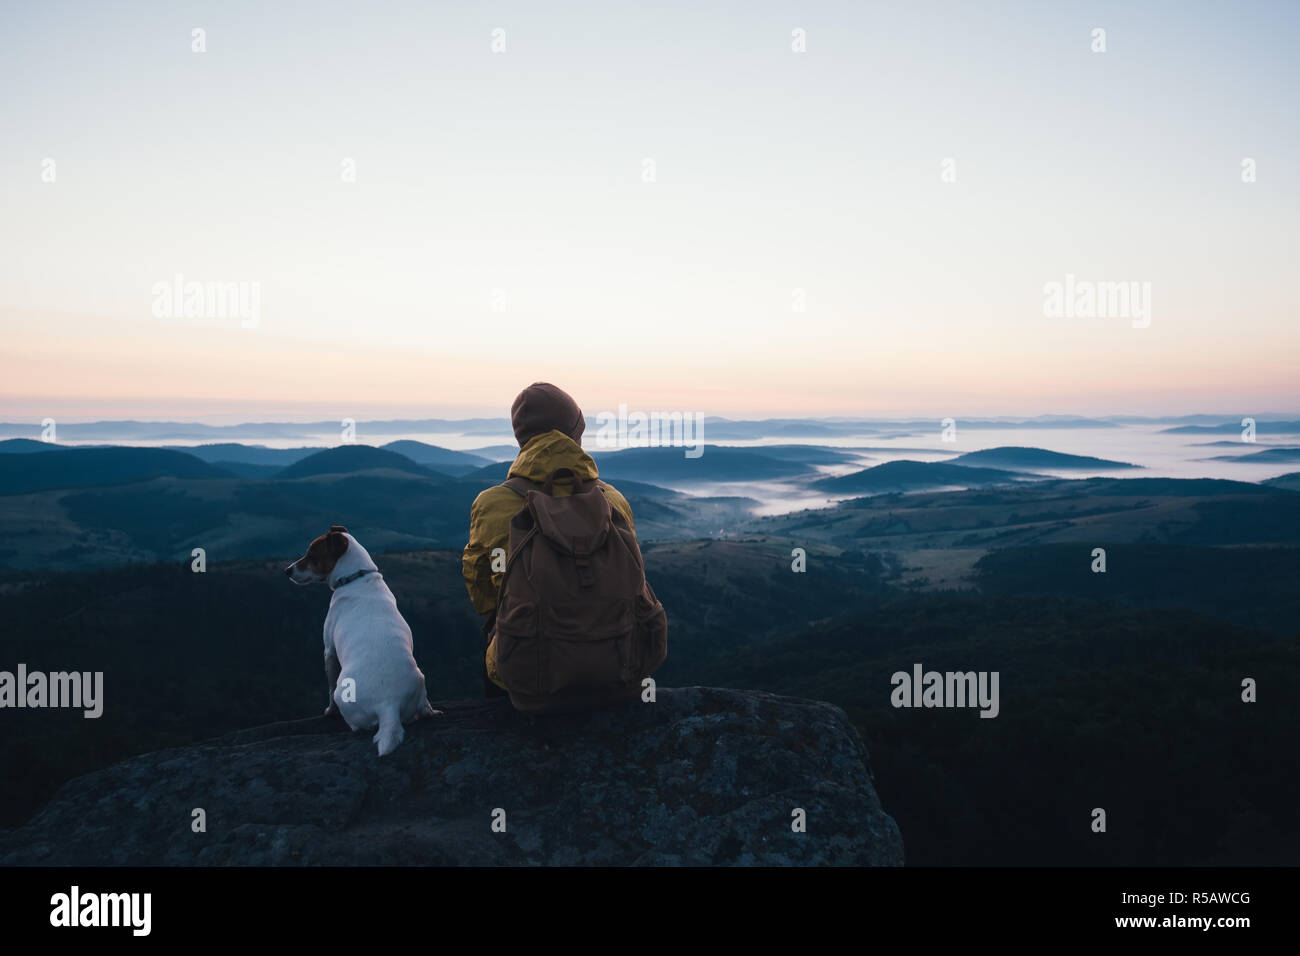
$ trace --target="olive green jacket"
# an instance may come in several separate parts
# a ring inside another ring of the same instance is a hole
[[[469,539],[462,556],[462,572],[471,601],[479,614],[486,615],[495,610],[502,580],[508,546],[510,521],[523,504],[520,495],[509,487],[498,485],[487,489],[478,495],[471,508]],[[583,480],[597,479],[598,473],[595,462],[576,442],[557,429],[530,439],[521,450],[508,472],[508,476],[519,476],[537,482],[545,482],[556,469],[568,468]],[[626,499],[613,487],[602,482],[602,487],[610,505],[623,514],[631,528],[635,531],[632,511]],[[554,493],[562,497],[571,493],[571,483],[565,478],[554,484]],[[499,548],[497,560],[493,562],[493,550]]]

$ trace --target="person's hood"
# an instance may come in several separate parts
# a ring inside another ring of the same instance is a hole
[[[579,443],[585,427],[585,421],[582,411],[574,399],[563,390],[549,383],[537,382],[522,390],[512,404],[511,413],[512,429],[521,448],[534,438],[553,430],[557,430]]]
[[[584,481],[598,478],[596,462],[571,438],[558,430],[551,430],[528,441],[521,450],[509,470],[508,477],[518,476],[537,482],[545,482],[556,469],[567,468]]]

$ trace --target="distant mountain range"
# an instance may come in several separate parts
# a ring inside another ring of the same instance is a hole
[[[1245,463],[1272,464],[1281,464],[1300,463],[1300,447],[1274,447],[1260,450],[1256,450],[1240,454],[1215,456],[1206,460],[1219,461],[1231,461]]]
[[[339,420],[307,422],[250,422],[227,425],[180,422],[114,420],[87,422],[58,422],[58,440],[77,442],[147,441],[152,442],[200,442],[321,440],[321,436],[340,435],[342,426]],[[828,417],[737,420],[714,416],[706,417],[703,438],[713,442],[778,438],[826,439],[868,435],[890,438],[911,434],[937,432],[941,425],[938,417],[863,418]],[[1071,415],[1008,416],[956,419],[959,430],[1115,428],[1131,424],[1167,425],[1167,431],[1194,434],[1239,434],[1241,416],[1200,414],[1180,416],[1117,416],[1095,417]],[[357,441],[372,443],[374,438],[447,435],[478,436],[509,440],[513,430],[505,416],[456,420],[437,418],[360,421],[355,424]],[[1255,414],[1260,432],[1300,434],[1300,420],[1292,414]],[[0,423],[0,436],[40,438],[43,426],[31,421]],[[587,435],[595,437],[600,424],[594,415],[587,419]]]
[[[190,441],[208,439],[293,439],[341,433],[342,425],[338,420],[307,422],[265,422],[218,425],[195,423],[120,420],[88,422],[60,422],[57,426],[59,441]],[[356,422],[357,435],[362,440],[369,435],[450,434],[490,434],[506,437],[512,434],[508,419],[486,418],[451,420],[429,418]],[[0,423],[0,434],[16,437],[40,437],[43,426],[34,422]]]
[[[234,463],[283,468],[327,449],[317,446],[308,446],[293,448],[271,448],[260,445],[248,445],[237,443],[214,443],[189,446],[165,446],[174,450],[187,452],[210,463],[225,466]],[[431,466],[445,474],[464,474],[488,464],[494,459],[481,455],[449,449],[413,440],[397,440],[378,447],[396,453],[418,464]],[[1,452],[6,443],[0,442]],[[31,442],[37,446],[44,443]]]
[[[332,449],[319,446],[279,448],[230,442],[164,446],[154,449],[112,445],[67,445],[21,438],[0,440],[0,454],[36,453],[63,450],[107,449],[150,450],[166,450],[197,458],[225,472],[245,477],[268,476],[304,459]],[[494,461],[494,457],[449,449],[413,440],[399,440],[380,446],[382,450],[395,453],[416,464],[430,466],[435,471],[448,475],[464,475]],[[373,447],[364,445],[341,445],[337,448],[356,447]]]
[[[815,474],[812,463],[837,463],[854,460],[856,455],[834,449],[803,445],[808,452],[808,463],[798,460],[792,450],[801,446],[776,446],[776,454],[769,454],[769,446],[748,448],[708,445],[698,458],[686,458],[684,448],[665,446],[634,448],[613,451],[587,449],[596,463],[601,477],[616,481],[627,480],[685,486],[698,483],[716,483],[792,479]],[[501,481],[506,477],[510,462],[501,461],[475,471],[472,476]]]
[[[330,523],[364,527],[368,546],[381,550],[404,547],[457,547],[464,544],[469,505],[481,490],[504,479],[510,463],[490,456],[515,451],[506,445],[466,453],[404,438],[380,447],[364,444],[281,449],[227,442],[182,447],[64,446],[24,439],[0,440],[0,566],[61,567],[178,558],[198,546],[229,556],[288,555]],[[967,453],[946,461],[894,460],[841,475],[826,475],[827,468],[843,471],[867,459],[863,449],[791,444],[744,446],[709,444],[701,457],[687,458],[683,447],[654,447],[592,452],[602,474],[633,500],[638,530],[648,540],[721,535],[748,524],[759,502],[749,497],[718,497],[718,486],[743,489],[752,482],[754,497],[807,499],[817,493],[844,498],[956,488],[975,489],[1049,482],[1042,469],[1104,472],[1138,467],[1127,463],[1024,446],[1005,446]],[[1224,494],[1239,482],[1138,479],[1124,486],[1129,494]],[[1246,457],[1296,461],[1298,449],[1264,449]],[[1296,487],[1292,475],[1274,480],[1276,490]]]
[[[1163,429],[1164,432],[1172,434],[1238,434],[1242,432],[1241,417],[1237,419],[1217,424],[1185,424]],[[1253,415],[1256,421],[1256,431],[1271,434],[1300,434],[1300,419],[1286,420],[1266,420]]]
[[[450,476],[389,449],[357,444],[327,449],[287,449],[284,456],[298,459],[284,466],[264,463],[277,457],[272,449],[243,449],[239,446],[207,446],[202,454],[260,459],[251,461],[206,462],[190,453],[164,448],[55,446],[26,440],[0,441],[0,568],[67,568],[187,558],[193,547],[223,557],[292,556],[331,524],[342,523],[357,531],[375,553],[400,548],[463,547],[467,535],[470,504],[480,491],[504,477],[507,464],[492,465],[501,475]],[[619,487],[633,505],[638,534],[648,541],[695,536],[742,522],[758,503],[750,498],[691,497],[639,480],[619,480]],[[432,458],[461,459],[463,453],[409,445],[408,450]],[[471,464],[488,459],[465,454]]]

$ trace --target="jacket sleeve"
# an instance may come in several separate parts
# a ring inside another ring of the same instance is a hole
[[[632,531],[636,533],[635,523],[632,510],[625,497],[612,486],[607,483],[602,482],[606,496],[611,506],[618,510],[626,519]]]
[[[491,552],[493,547],[500,546],[500,542],[494,542],[489,531],[484,496],[480,494],[471,507],[469,539],[462,556],[462,573],[470,599],[478,613],[487,615],[496,607],[497,595],[491,564]]]

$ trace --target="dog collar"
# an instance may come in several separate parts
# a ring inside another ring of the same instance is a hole
[[[378,574],[378,569],[363,569],[348,575],[335,581],[330,584],[331,590],[335,590],[367,574],[373,573]]]

